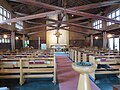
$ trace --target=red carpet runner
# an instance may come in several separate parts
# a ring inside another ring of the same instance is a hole
[[[58,56],[56,57],[57,65],[57,71],[59,84],[60,90],[77,90],[77,86],[79,75],[79,73],[78,73],[73,70],[71,65],[72,63],[67,56]],[[94,84],[91,80],[91,84],[92,90],[100,90],[95,84],[95,82]]]

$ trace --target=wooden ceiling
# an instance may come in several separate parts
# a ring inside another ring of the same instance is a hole
[[[32,30],[34,31],[28,33],[29,29],[31,29],[39,27],[51,26],[57,23],[58,24],[57,27],[53,27],[58,29],[62,28],[64,29],[66,28],[59,26],[62,24],[67,24],[67,26],[72,25],[70,26],[75,26],[79,28],[83,28],[86,30],[82,31],[77,30],[79,31],[70,30],[72,31],[83,34],[87,34],[88,35],[90,34],[102,32],[102,30],[93,29],[92,27],[86,26],[86,23],[91,21],[91,19],[99,19],[107,21],[116,22],[114,23],[120,24],[120,21],[115,20],[107,18],[103,16],[99,16],[105,14],[103,13],[106,9],[112,5],[120,4],[120,0],[6,0],[12,7],[12,12],[20,16],[21,17],[15,18],[1,22],[2,24],[10,22],[25,21],[30,24],[34,24],[38,23],[40,25],[29,28],[23,29],[26,31],[23,33],[27,33],[27,34],[31,33],[35,33],[36,31]],[[60,18],[57,20],[59,21],[55,20],[46,18],[47,15],[53,13],[58,13],[60,14]],[[39,19],[38,18],[46,21],[50,21],[54,22],[51,24],[47,24],[41,23],[34,19]],[[64,15],[68,14],[69,20],[67,21],[62,21],[63,15],[62,17],[61,13],[64,13]],[[73,14],[74,16],[74,17],[72,16]]]
[[[69,8],[79,6],[90,4],[102,2],[106,1],[108,0],[35,0],[33,1],[42,2],[48,4],[57,6],[62,7]],[[13,2],[16,0],[7,0],[9,4],[10,3],[11,4],[13,8],[13,12],[18,12],[26,14],[30,15],[28,14],[34,14],[44,12],[49,10],[41,7],[41,8],[36,7],[33,5],[34,6],[27,4],[29,5],[25,4],[16,2]],[[105,7],[99,7],[101,8],[97,8],[93,10],[88,9],[90,10],[86,10],[84,11],[90,12],[96,14],[100,12],[104,11]]]

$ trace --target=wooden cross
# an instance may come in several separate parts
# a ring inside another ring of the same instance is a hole
[[[57,30],[55,34],[53,35],[56,35],[57,39],[57,44],[59,44],[59,39],[60,35],[63,35]]]

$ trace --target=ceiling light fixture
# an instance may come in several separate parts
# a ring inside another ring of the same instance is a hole
[[[2,36],[5,38],[9,37],[5,34]]]
[[[99,37],[97,36],[95,37],[96,41]]]

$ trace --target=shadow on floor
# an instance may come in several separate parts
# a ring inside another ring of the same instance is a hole
[[[19,80],[17,79],[8,79],[0,80],[0,87],[4,87],[4,86],[9,88],[11,90],[59,90],[59,84],[54,85],[52,82],[52,79],[48,78],[46,79],[27,79],[25,83],[23,84],[25,85],[20,86],[19,84]]]
[[[119,84],[120,86],[120,78],[119,78],[114,74],[108,75],[103,74],[99,75],[96,75],[96,79],[97,78],[95,82],[96,83],[98,87],[100,87],[101,90],[113,90],[113,85],[118,85]]]

